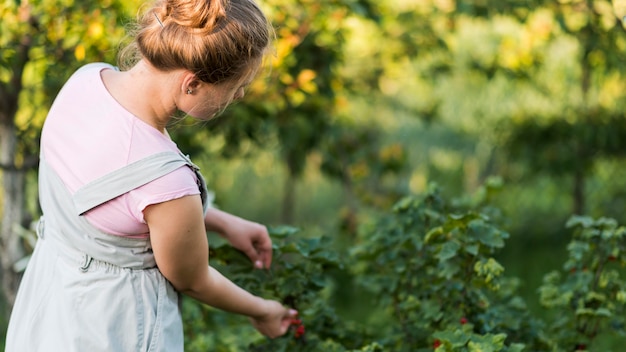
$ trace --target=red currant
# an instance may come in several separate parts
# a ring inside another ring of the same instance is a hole
[[[296,330],[294,334],[295,338],[299,338],[303,336],[304,335],[306,331],[304,325],[299,325]]]
[[[436,349],[442,345],[441,341],[439,339],[435,339],[433,344],[433,348]]]

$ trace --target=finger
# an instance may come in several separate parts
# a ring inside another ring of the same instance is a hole
[[[255,267],[257,267],[259,262],[261,261],[259,257],[259,253],[256,251],[254,247],[250,246],[245,247],[240,250],[250,259],[253,264],[254,262]]]
[[[259,251],[258,256],[259,254],[259,260],[261,263],[261,268],[269,269],[272,261],[272,253],[271,249],[269,250],[263,250]]]
[[[292,324],[293,319],[297,318],[298,313],[296,310],[292,309],[288,309],[286,314],[283,318],[281,322],[281,335],[285,333],[289,328]]]
[[[258,269],[269,268],[269,264],[271,263],[271,250],[270,253],[270,259],[269,263],[263,253],[258,252],[257,249],[252,246],[247,246],[241,250],[249,257],[255,268]]]
[[[271,265],[272,259],[272,242],[270,237],[266,229],[260,238],[260,239],[255,245],[259,258],[258,258],[262,263],[263,268],[269,269]]]

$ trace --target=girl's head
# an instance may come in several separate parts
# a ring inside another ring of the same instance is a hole
[[[156,68],[162,71],[184,69],[194,73],[200,81],[211,84],[218,84],[240,79],[257,69],[270,43],[271,27],[266,17],[254,1],[250,0],[157,0],[155,4],[141,17],[134,42],[122,52],[120,66],[124,67],[124,61],[129,55],[147,60]],[[131,58],[131,64],[135,61]]]

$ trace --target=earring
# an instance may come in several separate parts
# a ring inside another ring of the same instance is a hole
[[[190,88],[188,88],[186,92],[188,95],[193,93],[192,89]]]

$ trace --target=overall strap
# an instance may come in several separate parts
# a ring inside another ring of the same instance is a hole
[[[167,174],[185,165],[191,166],[195,171],[197,168],[188,158],[179,153],[171,151],[167,151],[151,155],[145,158],[138,160],[88,183],[76,191],[73,196],[73,200],[76,209],[77,215],[81,215],[97,206],[115,198]]]

